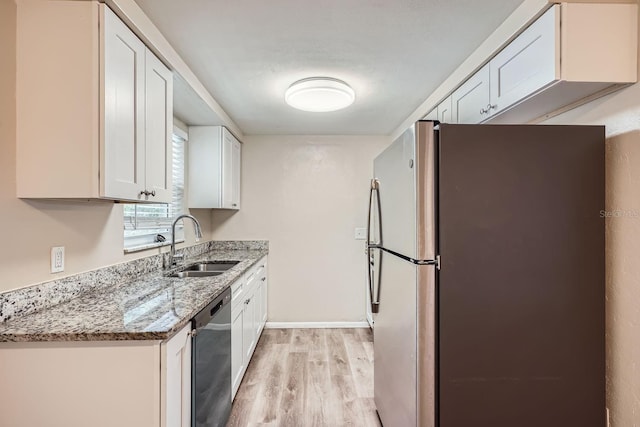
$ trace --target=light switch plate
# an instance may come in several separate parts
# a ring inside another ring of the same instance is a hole
[[[362,228],[358,227],[359,228],[355,228],[355,239],[358,240],[366,240],[366,228]]]
[[[57,247],[51,247],[51,273],[56,273],[64,271],[64,246]]]

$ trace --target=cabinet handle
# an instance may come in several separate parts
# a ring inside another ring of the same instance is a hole
[[[155,197],[156,193],[154,189],[153,192],[152,190],[149,194],[153,197]]]
[[[237,204],[233,203],[235,204],[232,204],[233,207],[237,207]]]
[[[482,115],[487,113],[487,110],[485,108],[481,108],[480,110],[480,114]]]
[[[248,300],[245,300],[244,304],[246,305],[249,304],[250,300],[251,299],[246,299]]]
[[[492,105],[488,106],[491,108],[489,109],[497,109],[497,104]]]
[[[261,280],[264,282],[266,279],[266,277],[263,277]]]
[[[140,191],[139,195],[142,195],[155,197],[156,193],[155,190],[154,190],[150,192],[147,190],[142,190],[144,191]]]

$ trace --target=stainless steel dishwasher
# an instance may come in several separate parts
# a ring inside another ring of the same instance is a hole
[[[232,401],[231,392],[231,290],[227,289],[204,309],[193,318],[192,383],[192,427],[225,427],[230,414]]]

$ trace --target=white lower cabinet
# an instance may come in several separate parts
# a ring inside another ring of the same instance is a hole
[[[268,298],[268,273],[266,259],[264,265],[260,274],[260,298],[261,304],[260,315],[260,328],[259,333],[261,333],[266,323],[267,318]]]
[[[95,341],[0,343],[0,402],[12,402],[0,407],[0,426],[23,427],[43,426],[92,427],[132,426],[141,427],[189,427],[191,404],[191,350],[190,323],[168,341]]]
[[[240,279],[232,285],[232,396],[235,397],[247,368],[252,357],[265,324],[267,316],[267,259],[265,256]]]
[[[244,361],[243,342],[242,338],[243,334],[244,304],[241,304],[232,309],[232,348],[231,352],[232,374],[232,395],[234,397],[240,385],[245,370]]]
[[[192,348],[191,325],[190,323],[177,334],[169,340],[161,345],[162,363],[163,370],[162,381],[162,422],[161,427],[191,427],[191,356]]]

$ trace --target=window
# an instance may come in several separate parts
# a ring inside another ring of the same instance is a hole
[[[185,182],[185,150],[186,134],[177,130],[173,136],[173,175],[172,204],[124,204],[124,246],[125,252],[132,252],[168,244],[171,240],[171,225],[175,217],[184,212]],[[176,241],[184,241],[184,235],[182,221],[176,226]]]

